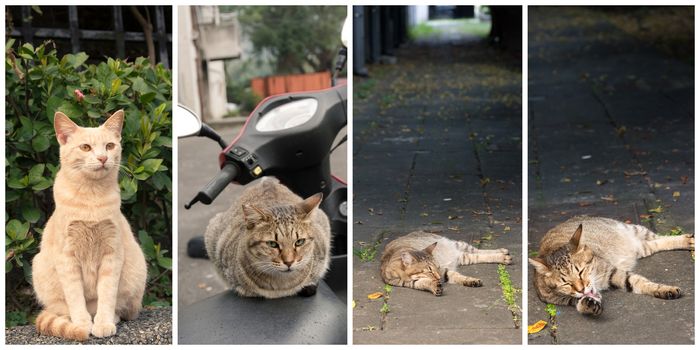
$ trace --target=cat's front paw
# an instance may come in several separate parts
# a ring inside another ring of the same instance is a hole
[[[443,292],[442,285],[440,282],[441,281],[434,281],[431,285],[431,292],[436,296],[441,296]]]
[[[661,286],[658,290],[654,291],[653,296],[657,298],[670,300],[672,299],[676,299],[680,298],[682,294],[680,288],[673,286]]]
[[[481,287],[483,284],[481,280],[479,279],[473,278],[475,279],[469,279],[465,280],[463,284],[464,286],[473,287]]]
[[[500,248],[499,250],[502,254],[507,255],[509,255],[509,250],[505,248]]]
[[[116,334],[116,325],[112,323],[97,323],[92,326],[92,332],[91,332],[94,336],[102,338],[102,337],[106,337],[111,336]]]
[[[695,235],[689,234],[684,235],[686,236],[688,244],[688,246],[690,250],[694,250],[695,243],[694,236]]]
[[[87,339],[89,336],[91,332],[93,325],[92,321],[87,321],[83,320],[78,322],[73,322],[77,329],[77,334],[80,334],[80,338],[82,338]]]
[[[305,297],[310,297],[316,294],[317,290],[317,286],[315,285],[310,285],[303,287],[297,294],[298,296]]]
[[[602,302],[593,298],[587,296],[580,299],[579,300],[576,307],[577,311],[584,315],[588,315],[597,316],[602,314],[603,310]]]
[[[509,255],[505,255],[503,258],[503,264],[508,265],[512,264],[512,257]]]

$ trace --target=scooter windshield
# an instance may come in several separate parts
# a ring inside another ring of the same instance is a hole
[[[276,107],[266,113],[260,117],[255,127],[257,131],[263,132],[267,132],[283,130],[295,127],[303,124],[310,120],[316,113],[318,106],[318,101],[312,97],[290,102]]]

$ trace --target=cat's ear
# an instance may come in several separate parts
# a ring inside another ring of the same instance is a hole
[[[530,258],[528,259],[530,264],[535,268],[538,273],[548,276],[550,274],[551,274],[550,270],[545,261],[545,260],[539,257],[533,257],[535,258]]]
[[[101,126],[105,128],[114,132],[117,136],[121,138],[121,134],[124,121],[124,110],[119,110],[112,114]]]
[[[76,124],[66,115],[59,111],[54,114],[54,126],[56,134],[57,139],[60,145],[65,145],[67,142],[69,137],[75,133],[80,127]]]
[[[313,195],[303,200],[301,203],[297,204],[297,207],[307,218],[311,212],[319,206],[323,198],[323,194],[320,192]]]
[[[402,262],[405,267],[409,266],[415,262],[415,257],[414,259],[413,255],[408,252],[404,252],[402,253],[401,254],[401,258]]]
[[[423,251],[430,255],[432,255],[432,254],[434,250],[437,245],[438,242],[435,242],[424,249]]]
[[[580,241],[582,233],[582,224],[580,224],[570,240],[569,243],[570,250],[575,253],[580,251],[583,247],[584,245],[580,244]]]
[[[253,205],[245,204],[241,206],[243,211],[245,220],[247,228],[251,228],[263,221],[267,221],[270,219],[270,215],[265,211]]]

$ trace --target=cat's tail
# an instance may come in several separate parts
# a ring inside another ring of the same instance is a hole
[[[55,336],[72,340],[83,341],[88,339],[90,330],[79,327],[70,321],[69,316],[60,316],[44,309],[36,318],[36,328],[39,333],[44,335]]]

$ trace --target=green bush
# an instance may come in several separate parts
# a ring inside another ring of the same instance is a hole
[[[6,171],[6,294],[14,297],[7,304],[6,321],[10,312],[15,325],[23,312],[30,315],[35,313],[36,306],[29,297],[24,300],[18,296],[26,295],[31,279],[31,259],[37,253],[43,227],[54,208],[51,186],[59,167],[59,149],[53,127],[53,116],[56,111],[62,111],[80,126],[99,126],[114,110],[125,109],[125,119],[122,138],[123,151],[119,182],[122,199],[122,210],[137,235],[148,262],[149,275],[146,295],[143,302],[147,305],[171,305],[171,254],[168,250],[172,243],[171,220],[171,164],[172,160],[171,129],[171,72],[160,65],[152,66],[146,58],[138,58],[131,62],[109,58],[96,65],[85,64],[88,57],[85,53],[69,54],[59,58],[51,41],[34,48],[31,44],[17,45],[11,38],[6,45],[6,92]]]

